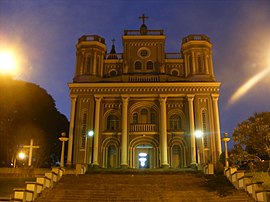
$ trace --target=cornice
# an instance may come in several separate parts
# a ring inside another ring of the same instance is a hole
[[[174,94],[210,94],[208,93],[214,94],[218,94],[219,90],[220,84],[219,82],[195,82],[193,83],[151,83],[151,87],[149,83],[70,83],[69,86],[71,95],[75,94],[100,94],[100,95],[104,94],[108,95],[111,94],[115,95],[116,94]]]

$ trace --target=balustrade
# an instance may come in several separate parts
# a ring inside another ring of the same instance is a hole
[[[130,132],[156,132],[158,128],[157,125],[158,124],[131,124],[130,127]]]
[[[136,75],[132,76],[129,76],[129,81],[132,82],[156,82],[160,81],[160,79],[158,75],[149,75],[145,76],[141,75],[136,76],[138,75],[134,76]]]

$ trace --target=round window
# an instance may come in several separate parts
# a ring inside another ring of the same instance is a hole
[[[150,50],[146,48],[140,48],[138,51],[138,56],[140,56],[142,58],[146,58],[150,56]]]

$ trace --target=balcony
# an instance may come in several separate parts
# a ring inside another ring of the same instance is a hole
[[[130,132],[157,132],[158,130],[158,125],[156,124],[131,124],[130,127]]]

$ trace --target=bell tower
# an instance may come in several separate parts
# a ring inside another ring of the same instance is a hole
[[[185,63],[185,76],[192,79],[197,80],[204,79],[212,81],[216,80],[213,72],[212,55],[212,45],[210,42],[210,38],[205,35],[188,35],[187,37],[183,38],[182,43],[182,52],[184,57]]]
[[[104,59],[106,52],[106,50],[105,39],[97,35],[85,35],[81,37],[80,37],[76,46],[76,69],[74,79],[75,82],[86,82],[92,80],[98,80],[98,79],[103,77],[103,67]]]

